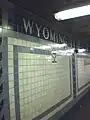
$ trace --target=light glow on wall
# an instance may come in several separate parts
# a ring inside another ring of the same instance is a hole
[[[59,55],[72,55],[73,54],[75,49],[73,48],[71,49],[70,47],[69,49],[63,50],[52,51],[52,53],[55,53]],[[82,54],[80,53],[85,54],[83,53],[87,50],[85,49],[78,49],[78,53],[79,53]]]
[[[51,47],[58,48],[62,48],[67,46],[67,44],[65,43],[61,44],[50,44]]]
[[[62,44],[51,44],[39,46],[40,47],[35,47],[35,48],[47,50],[54,48],[62,48],[67,46],[68,45],[64,43]]]
[[[78,52],[81,53],[85,52],[87,50],[85,49],[78,49]]]
[[[88,15],[90,15],[90,5],[85,5],[87,6],[83,6],[79,7],[66,10],[58,12],[54,14],[56,20],[57,19],[58,21],[63,20],[69,19],[73,18],[80,17]]]
[[[0,26],[0,34],[2,32],[2,28]]]

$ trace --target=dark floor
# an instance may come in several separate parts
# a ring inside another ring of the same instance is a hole
[[[74,107],[59,120],[90,120],[90,92],[86,94]]]

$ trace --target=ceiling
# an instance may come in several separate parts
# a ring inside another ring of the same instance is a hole
[[[39,16],[48,21],[54,23],[62,24],[67,32],[70,38],[71,36],[71,39],[74,39],[80,41],[84,41],[82,42],[88,45],[90,44],[89,40],[90,38],[90,16],[87,16],[73,19],[69,20],[61,21],[60,22],[56,21],[54,17],[54,13],[60,10],[62,10],[70,8],[84,5],[89,4],[90,0],[8,0],[15,4],[23,7],[29,11],[33,13],[38,16]]]

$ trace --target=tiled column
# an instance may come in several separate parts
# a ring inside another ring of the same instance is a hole
[[[2,37],[0,37],[0,120],[4,120],[4,97],[3,92],[4,94],[4,87],[3,89],[4,85],[3,74],[3,59],[2,55],[3,57],[2,44]]]
[[[8,43],[7,39],[8,40],[7,32],[8,22],[8,0],[1,0],[1,4],[0,7],[2,11],[1,14],[2,12],[2,24],[0,25],[1,29],[0,32],[0,44],[1,42],[0,46],[1,44],[0,49],[0,58],[1,56],[0,61],[0,94],[1,92],[0,97],[0,118],[1,116],[0,120],[10,120],[9,117],[9,92],[8,77],[8,46],[7,41]]]
[[[73,96],[75,99],[76,95],[76,69],[75,62],[76,64],[75,60],[76,62],[75,58],[75,54],[73,54],[72,59],[72,68],[73,80]]]

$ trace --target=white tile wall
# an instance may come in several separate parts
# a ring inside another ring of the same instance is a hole
[[[78,71],[78,88],[79,88],[86,84],[88,82],[85,80],[85,76],[84,63],[84,58],[77,58],[78,69],[77,67]]]
[[[19,83],[20,105],[21,106],[20,108],[22,112],[21,115],[22,117],[26,108],[26,111],[31,111],[32,118],[35,117],[43,112],[49,108],[53,105],[54,105],[64,98],[70,93],[69,80],[69,75],[67,71],[68,71],[69,67],[68,65],[69,59],[62,57],[58,58],[58,63],[56,64],[52,64],[52,58],[50,58],[50,55],[41,55],[26,53],[19,53]],[[64,84],[68,85],[67,86],[67,89],[63,88]],[[30,112],[25,114],[27,114],[27,116],[30,115]],[[25,120],[26,115],[25,117],[24,115],[23,120]],[[33,111],[32,112],[32,107],[35,110]],[[49,57],[49,62],[48,60]]]
[[[90,58],[85,57],[87,58],[83,57],[79,57],[77,58],[77,62],[78,76],[78,88],[79,88],[86,84],[90,81],[90,72],[89,74],[90,69],[90,65],[85,65],[84,63],[86,59],[87,62],[90,61]]]
[[[70,74],[69,61],[69,57],[65,56],[57,56],[57,63],[53,64],[52,61],[52,56],[50,55],[31,54],[29,54],[31,53],[20,53],[18,54],[19,60],[18,58],[19,67],[18,65],[19,71],[19,86],[20,104],[21,120],[30,120],[43,112],[52,106],[59,102],[70,94]],[[39,45],[41,44],[28,41],[11,38],[8,38],[8,65],[9,75],[8,73],[9,79],[9,85],[10,103],[10,112],[11,120],[15,120],[15,103],[14,84],[14,73],[13,56],[13,45],[26,46],[30,47],[34,47],[41,46]],[[51,113],[51,114],[55,114],[54,113],[59,110],[55,109],[57,110]]]
[[[90,58],[85,58],[85,62],[89,63],[88,65],[85,65],[85,75],[87,79],[87,81],[89,81],[90,82]]]

